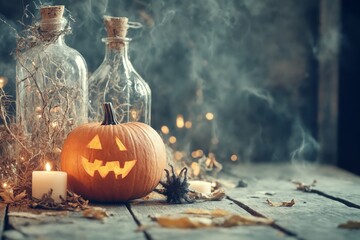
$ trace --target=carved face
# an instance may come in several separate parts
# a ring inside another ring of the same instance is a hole
[[[102,151],[107,151],[103,147],[100,140],[99,135],[95,135],[93,139],[86,146],[90,151],[94,151],[98,152],[93,159],[89,159],[81,155],[81,162],[83,167],[87,174],[93,177],[96,171],[97,171],[102,178],[105,178],[110,172],[114,172],[116,180],[120,177],[123,179],[128,175],[135,165],[137,160],[135,159],[122,162],[116,158],[112,160],[106,160],[102,159]],[[115,143],[113,147],[117,148],[120,152],[127,151],[126,147],[124,145],[120,139],[116,135],[114,141]]]
[[[102,125],[98,123],[89,123],[80,126],[72,131],[68,136],[62,148],[61,161],[61,166],[62,170],[68,173],[68,188],[87,199],[106,202],[112,202],[125,201],[145,196],[157,186],[162,176],[166,161],[166,153],[164,144],[160,136],[150,126],[140,123],[130,123],[114,125]]]

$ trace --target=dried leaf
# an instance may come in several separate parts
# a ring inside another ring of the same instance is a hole
[[[5,191],[0,193],[0,197],[2,198],[5,203],[11,203],[13,202],[13,198],[14,198],[12,190],[11,189],[11,193],[10,191]]]
[[[42,196],[42,198],[38,200],[37,199],[33,199],[33,201],[30,205],[31,208],[38,208],[42,209],[59,210],[77,211],[84,210],[88,208],[89,208],[88,203],[89,202],[81,197],[81,196],[74,193],[70,191],[67,191],[67,197],[68,198],[64,199],[60,196],[62,202],[57,204],[51,196],[52,194],[52,189],[50,189],[50,191]]]
[[[203,217],[155,217],[151,220],[155,220],[160,226],[168,228],[184,228],[188,229],[189,228],[200,228],[209,227],[213,226],[213,223],[211,219]]]
[[[210,210],[198,209],[188,209],[182,213],[190,215],[192,216],[180,216],[176,217],[172,216],[162,216],[152,217],[152,220],[157,222],[160,226],[170,228],[193,228],[216,227],[232,227],[242,225],[271,225],[274,221],[270,219],[259,217],[236,214],[229,213],[228,211],[221,209]]]
[[[351,220],[345,223],[341,224],[338,225],[338,228],[351,229],[360,229],[360,221],[351,221]]]
[[[310,192],[313,186],[314,188],[315,184],[316,186],[317,180],[313,180],[313,182],[312,183],[307,185],[301,182],[297,181],[292,181],[292,183],[294,183],[297,187],[296,186],[297,190],[298,190],[306,192]]]
[[[222,200],[225,196],[225,192],[224,189],[218,189],[213,192],[212,192],[210,196],[206,196],[205,199],[205,200],[212,201],[218,201]]]
[[[93,208],[89,208],[83,211],[83,216],[86,218],[99,220],[103,220],[104,218],[109,216],[106,211],[106,209],[98,207],[91,207]]]
[[[287,202],[275,203],[271,201],[268,199],[266,199],[266,203],[271,206],[274,207],[293,207],[291,206],[295,205],[295,202],[293,198],[291,201]]]
[[[164,195],[162,195],[154,191],[150,193],[149,194],[142,198],[142,200],[153,200],[164,199]]]
[[[12,203],[17,202],[25,198],[26,196],[26,192],[25,190],[17,195],[15,197],[14,194],[13,189],[6,189],[6,190],[0,193],[0,197],[4,200],[4,202],[8,204],[8,203]]]
[[[222,209],[209,210],[201,209],[188,209],[184,211],[185,214],[202,215],[206,215],[214,217],[222,217],[230,215],[231,214],[227,211]]]
[[[210,201],[219,201],[223,199],[226,196],[225,193],[224,189],[217,189],[209,195],[208,195],[194,191],[190,192],[189,195],[192,198],[197,200]]]
[[[242,215],[236,214],[234,214],[225,219],[225,220],[221,226],[224,227],[231,227],[241,225],[269,225],[273,223],[274,221],[271,219],[261,217],[249,216]]]
[[[15,202],[19,201],[25,198],[26,196],[26,192],[24,189],[24,191],[15,196],[14,201]]]

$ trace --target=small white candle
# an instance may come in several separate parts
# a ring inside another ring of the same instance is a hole
[[[51,171],[50,163],[46,163],[46,171],[32,171],[32,197],[34,198],[41,199],[44,194],[49,192],[50,189],[53,189],[51,197],[56,201],[54,202],[61,203],[60,194],[66,200],[67,184],[67,173],[60,171]]]
[[[203,194],[210,195],[211,193],[211,184],[212,183],[203,181],[199,181],[193,180],[195,181],[188,181],[189,185],[189,189]]]

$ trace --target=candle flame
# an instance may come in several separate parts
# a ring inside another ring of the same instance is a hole
[[[49,163],[47,162],[45,165],[46,172],[47,171],[51,171],[51,167]]]

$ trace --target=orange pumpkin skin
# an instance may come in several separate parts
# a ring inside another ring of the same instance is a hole
[[[68,136],[63,146],[61,157],[61,167],[68,175],[68,187],[73,191],[92,201],[107,202],[121,202],[139,198],[145,196],[153,190],[158,184],[162,176],[166,161],[166,152],[164,143],[158,133],[148,125],[137,122],[128,123],[113,125],[101,125],[101,123],[90,123],[82,125],[72,131]],[[115,168],[118,170],[106,170],[105,167]],[[85,165],[87,170],[83,169]]]

